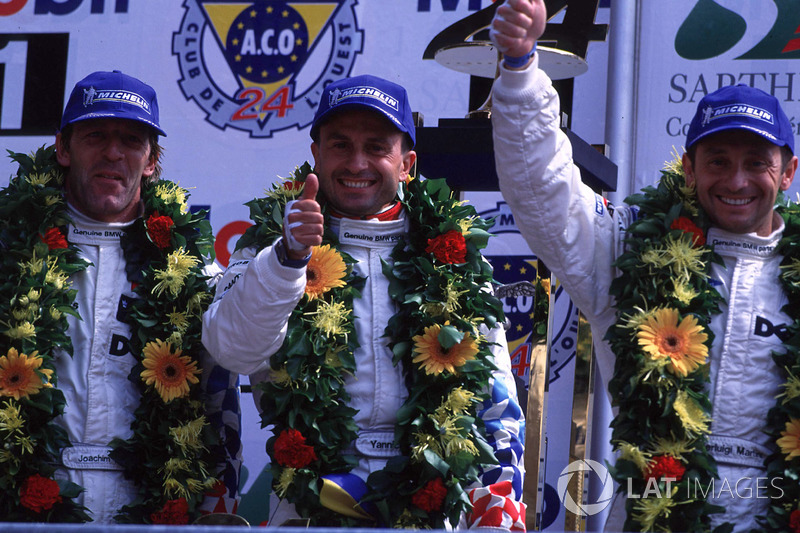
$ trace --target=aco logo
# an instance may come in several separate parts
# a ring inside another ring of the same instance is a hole
[[[363,30],[359,29],[355,13],[356,0],[317,1],[313,0],[263,0],[236,3],[220,0],[185,0],[185,11],[180,30],[173,35],[172,53],[178,57],[181,75],[179,85],[187,100],[193,100],[207,115],[206,120],[221,130],[229,127],[248,132],[251,137],[271,137],[275,132],[291,128],[302,129],[311,123],[323,89],[327,84],[350,74],[357,56],[363,50]]]

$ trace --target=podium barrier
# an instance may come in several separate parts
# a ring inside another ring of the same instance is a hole
[[[228,526],[178,526],[178,530],[175,525],[124,525],[76,524],[12,523],[0,523],[0,532],[7,533],[70,533],[74,532],[87,533],[173,533],[177,531],[181,533],[250,533],[255,529],[259,531],[279,531],[283,533],[293,533],[308,532],[307,528],[290,527]],[[345,531],[349,533],[396,533],[398,529],[362,528],[334,528],[314,527],[313,533],[341,533]],[[446,530],[427,530],[427,533],[445,533]]]
[[[49,524],[41,523],[0,523],[0,532],[7,533],[126,533],[174,533],[178,531],[182,533],[250,533],[253,528],[246,526],[229,526],[185,525],[181,526],[169,525],[147,525],[133,524],[129,525],[103,524],[61,524],[53,523]],[[302,531],[306,528],[280,528],[288,533],[292,531]],[[259,530],[278,529],[262,527]],[[329,527],[328,531],[332,533],[335,529]]]

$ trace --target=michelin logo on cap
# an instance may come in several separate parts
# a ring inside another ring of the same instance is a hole
[[[731,116],[742,116],[751,118],[761,120],[770,124],[774,124],[774,119],[773,114],[763,109],[740,103],[735,104],[730,104],[714,108],[710,106],[703,110],[703,116],[702,125],[705,126],[713,120],[720,118]]]
[[[139,94],[127,90],[98,91],[92,86],[83,90],[83,103],[84,107],[88,107],[92,105],[96,102],[123,102],[138,106],[149,114],[150,112],[150,105],[148,101]]]
[[[374,87],[366,86],[360,86],[347,89],[343,91],[338,89],[331,91],[329,98],[329,106],[332,107],[341,103],[348,98],[353,97],[364,97],[373,98],[380,101],[384,105],[397,111],[399,106],[398,100]]]

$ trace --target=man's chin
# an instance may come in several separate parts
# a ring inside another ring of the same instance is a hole
[[[126,222],[132,220],[136,217],[138,210],[128,208],[128,206],[122,206],[117,202],[102,202],[94,205],[86,211],[83,212],[95,220],[103,222]]]
[[[372,206],[366,206],[360,203],[346,202],[335,206],[331,205],[335,211],[348,217],[355,217],[357,218],[374,214],[375,210]]]

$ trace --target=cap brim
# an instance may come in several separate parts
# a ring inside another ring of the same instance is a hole
[[[687,149],[713,134],[734,130],[745,130],[756,134],[773,144],[780,147],[787,146],[787,143],[780,141],[773,135],[763,130],[744,124],[740,124],[736,125],[728,125],[708,130],[699,135],[686,147]]]
[[[336,114],[347,110],[362,109],[372,111],[380,114],[387,119],[387,121],[399,131],[409,135],[414,142],[415,140],[415,135],[407,131],[395,122],[395,117],[386,111],[378,107],[362,102],[351,102],[340,104],[330,108],[317,118],[312,127],[310,132],[312,137],[317,134],[321,125],[326,121]]]
[[[125,117],[110,113],[106,114],[102,113],[93,113],[91,114],[77,117],[62,125],[62,129],[67,125],[88,120],[97,119],[107,119],[130,120],[142,123],[148,126],[157,132],[161,136],[167,137],[167,134],[159,127],[151,122],[135,116],[129,117]]]

